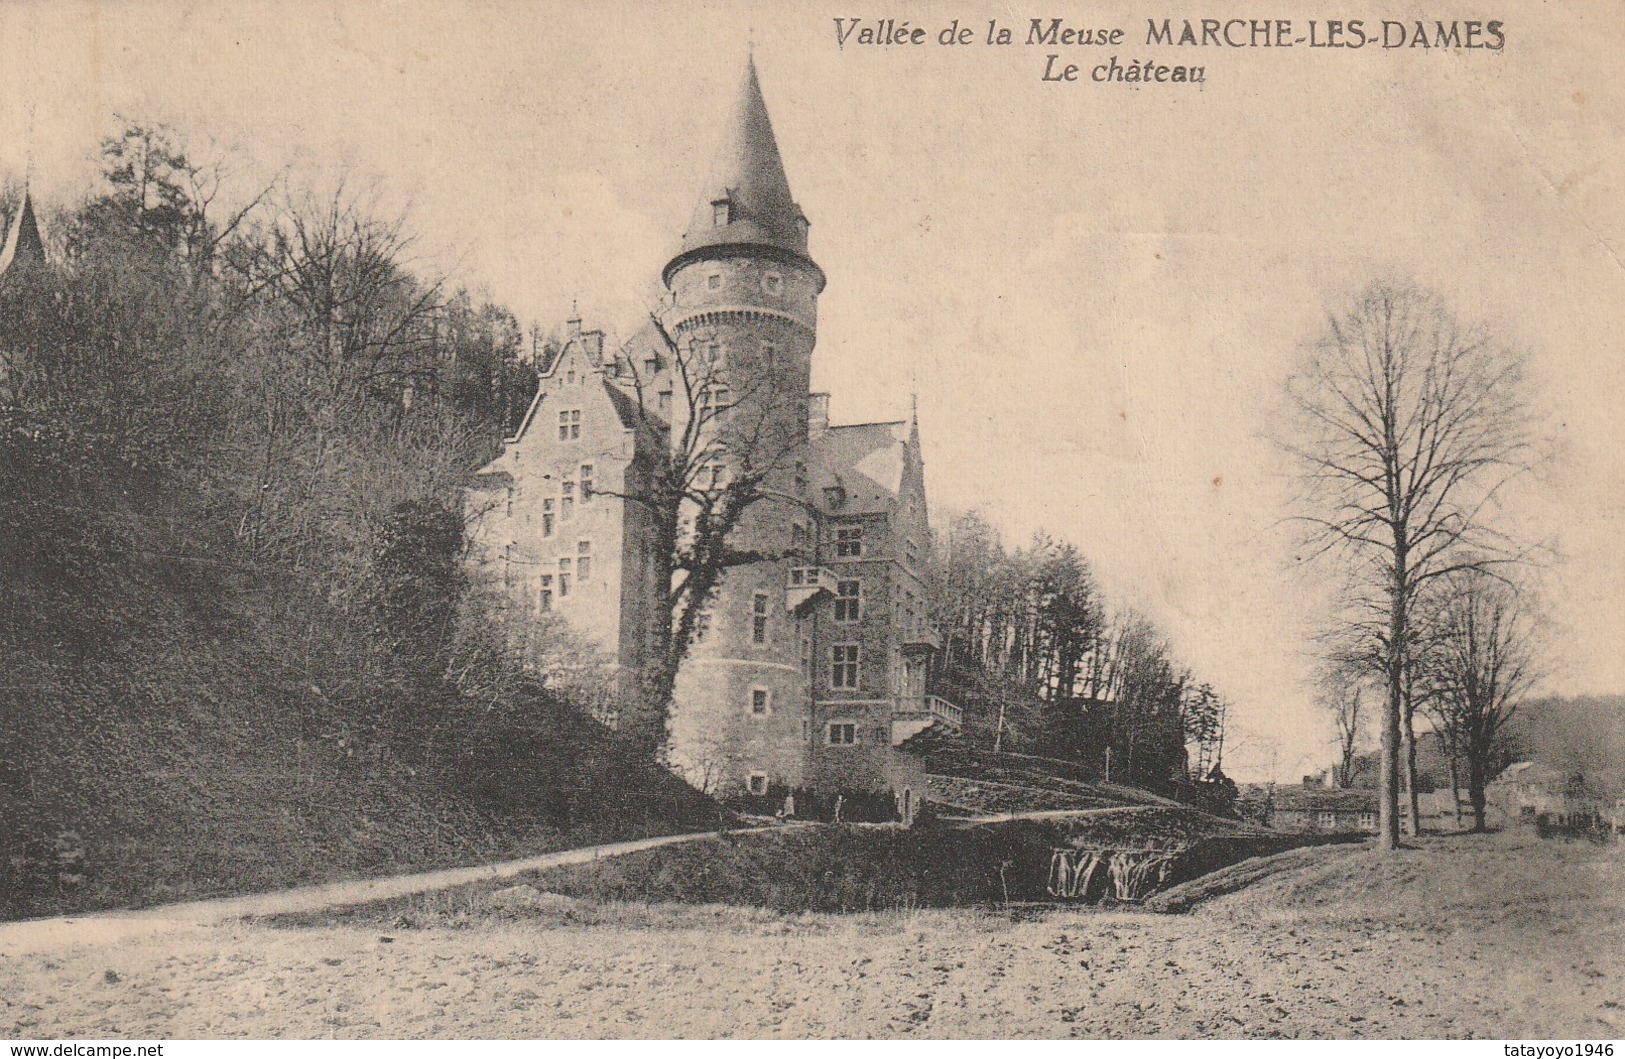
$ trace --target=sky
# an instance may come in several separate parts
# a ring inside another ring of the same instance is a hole
[[[1314,708],[1308,635],[1323,613],[1329,571],[1305,568],[1284,514],[1289,478],[1269,440],[1286,375],[1332,311],[1374,277],[1413,278],[1527,354],[1558,460],[1521,485],[1511,505],[1518,530],[1562,554],[1542,575],[1553,654],[1549,690],[1578,693],[1625,691],[1625,548],[1620,547],[1625,468],[1617,419],[1625,403],[1619,310],[1625,303],[1625,81],[1616,76],[1625,30],[1612,5],[1506,0],[1504,51],[1148,48],[1146,20],[1212,16],[1198,4],[1067,3],[1032,9],[996,3],[417,3],[11,3],[0,8],[0,176],[31,174],[37,199],[65,205],[92,186],[97,142],[125,117],[164,121],[236,161],[243,182],[290,167],[298,179],[330,180],[346,171],[410,213],[417,266],[481,290],[547,329],[578,307],[587,324],[626,335],[656,297],[658,276],[693,208],[746,54],[752,46],[793,191],[812,222],[812,253],[826,272],[813,384],[832,393],[835,422],[901,418],[917,392],[933,508],[986,510],[1015,546],[1040,528],[1079,545],[1111,597],[1144,610],[1166,630],[1178,656],[1234,702],[1226,767],[1241,778],[1293,778],[1331,760],[1331,726]],[[1030,17],[1124,30],[1121,47],[837,47],[834,18],[907,18],[930,32],[998,20],[1022,40]],[[1111,57],[1203,65],[1202,85],[1093,84],[1087,71]],[[1305,1],[1266,14],[1295,23],[1361,16],[1370,27],[1422,17],[1415,3],[1352,9]],[[1049,52],[1084,68],[1079,82],[1042,81]]]

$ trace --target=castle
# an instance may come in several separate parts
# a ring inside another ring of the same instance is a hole
[[[895,791],[905,820],[923,785],[915,761],[898,746],[930,727],[958,729],[959,709],[928,691],[928,674],[941,642],[927,621],[924,574],[931,541],[917,415],[906,421],[831,425],[828,394],[808,392],[819,297],[827,279],[808,251],[809,222],[793,198],[752,61],[746,67],[722,152],[679,246],[661,273],[665,294],[659,322],[620,349],[606,349],[604,334],[570,320],[564,347],[542,368],[535,400],[500,456],[478,472],[470,497],[476,567],[530,614],[558,616],[600,648],[623,679],[645,663],[651,617],[666,605],[667,585],[646,510],[633,498],[647,434],[637,428],[643,411],[672,424],[661,445],[703,414],[749,423],[753,443],[784,454],[767,472],[763,496],[746,513],[728,546],[768,558],[730,567],[707,607],[677,681],[670,727],[670,760],[692,783],[722,795],[767,795],[771,789]],[[704,470],[714,483],[731,473],[725,445]]]

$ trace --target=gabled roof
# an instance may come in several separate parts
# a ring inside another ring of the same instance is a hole
[[[720,248],[765,249],[795,258],[817,269],[809,255],[804,214],[793,198],[752,59],[747,62],[722,146],[677,253],[662,273],[667,284],[679,265],[702,251]],[[727,204],[729,221],[717,225],[714,210],[718,203]]]
[[[815,503],[837,515],[889,513],[901,493],[911,426],[907,420],[831,427],[810,440],[809,477]],[[831,509],[826,502],[824,490],[839,486],[846,497],[839,508]]]

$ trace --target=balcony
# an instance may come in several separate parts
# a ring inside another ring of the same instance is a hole
[[[833,594],[836,590],[836,574],[826,568],[814,566],[799,566],[788,569],[786,591],[786,607],[789,612],[794,612],[821,592],[827,592]]]
[[[962,729],[962,708],[938,696],[926,695],[921,697],[897,700],[892,719],[892,745],[898,745],[934,725],[955,731]]]
[[[934,695],[926,695],[925,700],[928,712],[936,719],[957,730],[962,727],[962,709],[942,698]]]

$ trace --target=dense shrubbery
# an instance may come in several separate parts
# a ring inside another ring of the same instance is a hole
[[[629,763],[610,734],[542,685],[512,656],[501,613],[464,585],[461,483],[492,452],[535,383],[513,316],[418,275],[406,266],[410,238],[343,187],[324,195],[271,188],[228,217],[219,215],[218,168],[191,160],[165,130],[135,127],[104,146],[106,184],[93,199],[48,219],[49,266],[0,276],[0,738],[0,915],[100,906],[448,862],[714,823],[715,808],[661,770]]]

